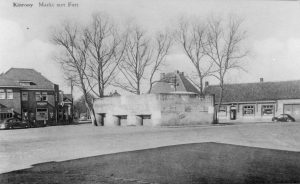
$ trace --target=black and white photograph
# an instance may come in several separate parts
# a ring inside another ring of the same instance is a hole
[[[67,0],[0,0],[0,184],[7,184],[221,184],[300,183],[300,0]]]

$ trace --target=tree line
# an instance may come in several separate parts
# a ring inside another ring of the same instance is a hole
[[[153,85],[157,82],[156,75],[165,65],[166,59],[172,46],[179,47],[186,56],[196,72],[196,75],[192,79],[199,89],[199,95],[203,95],[204,91],[204,80],[208,77],[214,77],[218,80],[220,89],[220,99],[218,103],[218,109],[221,105],[224,90],[225,78],[232,69],[242,69],[242,60],[247,54],[243,47],[242,43],[245,39],[245,32],[242,28],[242,20],[235,17],[230,17],[226,19],[216,18],[208,18],[204,21],[196,18],[191,19],[183,18],[179,19],[173,29],[169,30],[165,29],[151,34],[141,26],[137,24],[123,25],[117,25],[108,14],[97,13],[92,15],[91,20],[88,24],[83,25],[69,21],[56,28],[51,35],[51,41],[58,47],[59,53],[56,59],[60,62],[67,78],[72,80],[74,85],[82,90],[84,102],[91,115],[93,125],[98,125],[95,116],[95,112],[92,104],[89,99],[89,94],[92,94],[99,98],[104,98],[106,87],[114,86],[135,94],[150,93]]]

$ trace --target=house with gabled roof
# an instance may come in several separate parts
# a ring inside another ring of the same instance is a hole
[[[192,83],[184,74],[184,73],[177,70],[177,71],[169,73],[161,73],[160,78],[153,86],[151,92],[151,93],[155,94],[164,93],[174,93],[195,94],[199,94],[199,91]]]
[[[272,117],[276,116],[280,114],[289,114],[293,117],[298,121],[300,120],[300,80],[289,81],[269,82],[264,82],[261,77],[260,82],[256,83],[225,84],[224,90],[222,104],[218,113],[218,117],[220,121],[238,120],[241,121],[271,121]],[[219,102],[220,96],[220,87],[217,85],[207,85],[205,88],[205,94],[215,95],[215,106]]]
[[[59,96],[59,86],[55,84],[49,80],[40,73],[33,69],[23,68],[11,68],[6,72],[0,75],[0,118],[4,119],[11,116],[17,116],[21,118],[27,117],[30,121],[34,121],[38,124],[49,123],[57,123],[57,115]]]

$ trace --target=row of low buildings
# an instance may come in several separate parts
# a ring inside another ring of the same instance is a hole
[[[45,123],[54,125],[60,123],[68,123],[71,117],[72,111],[72,99],[71,95],[65,94],[59,90],[59,86],[53,83],[46,78],[40,73],[33,69],[21,68],[10,68],[7,72],[0,75],[0,119],[4,119],[12,116],[16,116],[20,118],[28,118],[29,120],[38,124],[43,124]]]
[[[262,77],[258,83],[254,83],[228,84],[224,86],[224,93],[222,101],[222,104],[218,113],[218,117],[220,121],[224,121],[257,122],[265,121],[266,122],[271,121],[272,117],[277,116],[281,114],[288,114],[292,116],[296,121],[300,121],[300,80],[290,81],[268,82],[264,82]],[[205,86],[205,94],[215,94],[215,103],[219,102],[220,94],[220,87],[216,86]]]

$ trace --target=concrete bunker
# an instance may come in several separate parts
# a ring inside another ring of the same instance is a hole
[[[94,100],[94,107],[95,111],[101,117],[100,119],[104,126],[171,126],[192,125],[211,124],[214,119],[214,96],[200,96],[196,94],[169,94],[154,94],[134,95],[110,97],[98,99]]]

